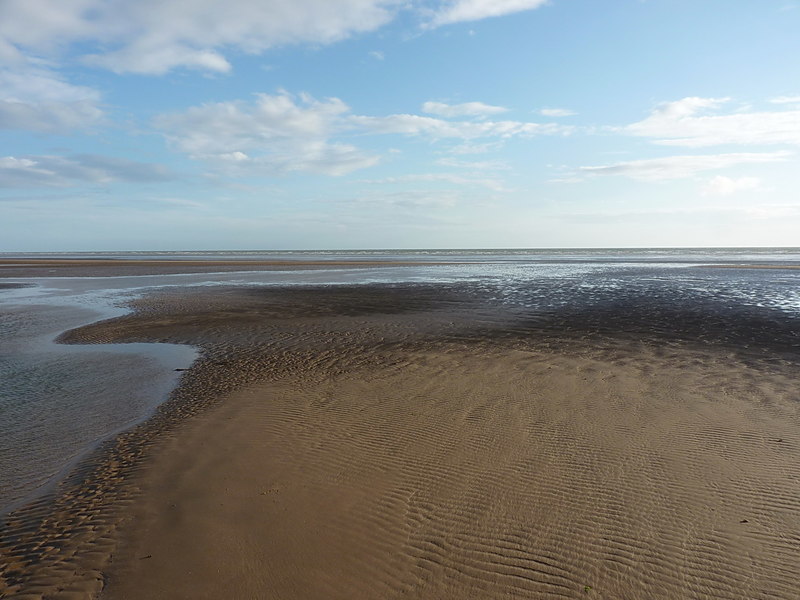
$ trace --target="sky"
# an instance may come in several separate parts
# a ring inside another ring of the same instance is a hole
[[[0,252],[290,249],[800,246],[800,0],[171,0],[0,0]]]

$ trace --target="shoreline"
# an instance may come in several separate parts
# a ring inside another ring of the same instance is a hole
[[[161,275],[230,273],[253,271],[292,271],[338,269],[346,268],[361,269],[388,267],[417,267],[476,266],[485,263],[480,261],[414,260],[379,259],[362,260],[348,259],[314,260],[301,259],[283,260],[242,259],[237,260],[227,259],[200,260],[180,258],[170,259],[135,259],[131,258],[105,259],[86,258],[72,259],[35,258],[0,258],[0,280],[7,279],[90,277],[115,277]],[[723,262],[713,263],[690,261],[684,259],[678,262],[666,261],[697,269],[717,269],[800,270],[800,264],[738,263]],[[557,260],[547,258],[533,264],[579,264],[584,261],[571,259]],[[11,289],[21,284],[0,282],[0,289]],[[510,259],[508,264],[516,264],[516,260]],[[641,263],[641,258],[633,261]]]
[[[474,322],[475,308],[481,298],[472,298],[459,286],[372,285],[337,289],[336,294],[317,292],[315,287],[258,291],[229,287],[213,291],[165,291],[134,302],[135,313],[70,331],[64,337],[68,343],[100,343],[114,341],[165,341],[196,344],[202,348],[197,362],[185,373],[184,381],[154,417],[106,445],[62,486],[62,497],[52,497],[15,514],[10,532],[0,544],[0,557],[6,590],[14,590],[13,584],[45,591],[62,588],[79,597],[119,598],[136,597],[125,586],[146,577],[162,587],[173,581],[172,594],[182,593],[180,587],[194,584],[181,578],[187,567],[197,570],[198,564],[180,563],[162,555],[156,562],[137,551],[158,539],[157,547],[178,544],[185,548],[187,531],[157,521],[169,513],[161,503],[171,494],[187,500],[187,489],[195,490],[210,503],[199,508],[190,501],[181,511],[179,520],[203,524],[197,535],[207,535],[217,519],[210,507],[224,493],[202,478],[187,482],[188,488],[164,487],[176,482],[174,475],[186,466],[185,455],[209,464],[215,454],[227,452],[228,461],[243,460],[242,477],[252,472],[252,461],[271,463],[284,492],[270,492],[274,487],[259,488],[257,497],[247,496],[256,488],[238,487],[242,496],[232,501],[232,506],[256,519],[256,527],[279,528],[281,521],[267,517],[256,502],[282,494],[282,508],[295,510],[284,528],[280,544],[249,549],[267,563],[274,561],[274,567],[267,569],[289,596],[300,597],[298,581],[305,581],[309,592],[348,592],[350,597],[374,597],[376,589],[416,591],[419,597],[458,597],[469,589],[480,597],[492,589],[511,589],[522,595],[557,589],[578,595],[587,584],[602,593],[638,591],[644,597],[657,597],[657,585],[679,592],[694,588],[674,588],[676,577],[688,575],[675,570],[676,558],[663,549],[656,562],[660,565],[645,587],[632,563],[605,572],[596,552],[600,541],[576,531],[573,541],[587,548],[583,557],[552,546],[546,559],[536,547],[535,536],[517,539],[514,549],[498,550],[481,537],[484,551],[506,558],[488,570],[474,566],[476,548],[466,549],[451,541],[463,534],[463,525],[446,525],[450,515],[473,509],[454,503],[454,489],[434,491],[435,486],[428,476],[437,473],[441,481],[472,481],[463,494],[480,493],[484,507],[469,522],[484,523],[490,528],[503,525],[487,515],[504,514],[503,528],[527,527],[532,531],[554,531],[567,526],[572,517],[564,515],[550,522],[544,513],[512,526],[519,507],[533,501],[534,505],[548,506],[548,494],[534,496],[514,483],[514,477],[522,477],[537,489],[536,477],[555,467],[552,461],[567,460],[564,452],[576,438],[590,433],[599,445],[575,447],[584,456],[596,456],[590,449],[614,447],[616,460],[600,460],[595,467],[601,472],[614,473],[615,465],[644,460],[640,454],[632,454],[625,436],[637,431],[636,419],[648,417],[645,389],[657,396],[677,378],[686,377],[700,389],[709,377],[724,392],[723,399],[736,408],[730,415],[731,434],[746,424],[739,413],[747,409],[757,416],[764,427],[779,427],[769,414],[777,410],[788,423],[798,424],[797,411],[788,401],[797,382],[790,369],[774,361],[763,362],[758,356],[751,365],[732,356],[730,347],[696,347],[679,341],[660,346],[646,341],[632,345],[629,339],[586,338],[579,330],[570,339],[541,335],[532,341],[513,329],[513,316],[504,317],[493,323]],[[399,541],[388,545],[393,551],[412,548],[414,552],[402,554],[431,567],[420,580],[419,570],[389,561],[370,562],[372,554],[386,558],[386,545],[375,537],[369,522],[394,522],[389,537],[409,533],[399,521],[411,506],[398,513],[398,486],[424,501],[411,512],[440,507],[422,521],[440,524],[427,532],[421,541],[405,547]],[[597,494],[587,506],[586,518],[590,524],[592,511],[607,515],[601,524],[608,535],[630,536],[617,526],[641,527],[645,513],[651,517],[660,513],[657,501],[625,500],[626,510],[639,517],[627,521],[626,512],[604,513],[610,498],[578,469],[578,462],[562,473],[565,488],[549,475],[544,489],[556,496],[575,484],[591,499],[590,490]],[[747,524],[725,522],[725,536],[713,542],[741,549],[742,539],[750,539],[750,551],[766,553],[759,569],[773,564],[764,544],[788,544],[774,529],[777,520],[792,519],[797,503],[778,506],[750,486],[747,490],[759,497],[759,527],[768,527],[767,536],[754,541],[735,527]],[[537,455],[528,456],[529,464],[509,461],[514,449],[503,444],[503,435],[519,441],[518,447],[540,443],[549,430],[538,428],[534,438],[517,428],[517,422],[533,419],[529,404],[504,400],[506,394],[515,395],[514,389],[529,389],[541,402],[539,417],[543,424],[551,420],[555,433],[579,432],[579,436],[561,437],[538,447],[548,459],[537,464]],[[772,440],[765,430],[736,443],[736,438],[722,438],[711,444],[711,457],[724,463],[726,449],[732,442],[754,454],[747,464],[759,465],[759,451],[782,452],[797,458],[797,444],[791,429],[783,430]],[[305,428],[326,430],[323,437],[294,438],[294,445],[277,430],[249,432],[260,436],[272,451],[254,453],[234,438],[253,423],[262,422],[268,416],[299,432]],[[482,459],[469,447],[441,456],[438,462],[431,463],[414,451],[417,446],[433,452],[443,440],[441,427],[448,431],[451,448],[485,436],[479,448],[492,458],[498,469],[483,468],[480,479],[469,479],[461,469]],[[689,390],[677,395],[684,400],[677,414],[670,404],[675,398],[664,397],[659,409],[664,412],[657,423],[677,423],[693,414],[708,413],[716,400],[713,385],[708,394],[695,398]],[[602,427],[592,428],[590,421],[576,431],[573,417],[593,408],[590,393],[615,408],[614,419],[601,421]],[[717,574],[730,580],[710,582],[730,598],[746,598],[748,584],[726,565],[716,564]],[[316,529],[349,541],[346,547],[337,546],[333,537],[320,547],[298,524],[321,511],[330,516],[330,522],[318,522]],[[395,509],[376,509],[366,495],[353,496],[336,487],[330,488],[330,472],[352,481],[355,489],[385,491],[376,495]],[[362,506],[362,511],[331,511],[331,506],[318,504],[304,494],[305,484],[334,495],[333,507]],[[673,456],[678,472],[687,475],[688,448],[708,445],[709,439],[689,437]],[[303,446],[323,464],[339,466],[316,472],[308,458],[296,463],[287,449]],[[745,509],[732,490],[727,490],[732,497],[718,497],[713,507],[732,519],[731,509]],[[208,433],[227,424],[236,451],[225,451],[226,445],[209,441]],[[710,517],[694,503],[683,516],[697,527],[707,527]],[[398,476],[398,455],[421,467],[404,482],[389,478]],[[324,553],[338,547],[337,555],[358,547],[370,550],[336,566],[336,557]],[[653,485],[658,480],[647,478],[635,486],[625,479],[617,482],[623,492],[642,495],[641,485]],[[355,575],[354,566],[368,564],[378,588],[368,586]],[[780,573],[767,582],[778,597],[790,598]],[[333,570],[296,571],[312,555]],[[386,448],[395,430],[405,433],[407,441],[388,455]],[[628,546],[615,550],[627,556],[641,555],[642,549],[636,539],[629,539]],[[248,588],[243,576],[236,578],[242,594],[251,593],[265,582],[257,577],[251,581],[257,588]],[[214,576],[211,580],[197,579],[197,585],[230,585],[232,581]],[[574,409],[565,415],[552,400],[570,398]],[[539,559],[550,565],[544,575],[526,570]],[[505,418],[493,422],[489,407],[502,404]],[[480,486],[483,479],[494,482],[494,488],[505,491],[500,497]],[[349,432],[365,445],[348,446],[340,432]],[[624,424],[628,433],[605,436],[600,429],[615,429]],[[449,399],[473,393],[473,400],[456,406]],[[383,403],[364,405],[363,399],[373,393],[384,399]],[[352,575],[335,581],[329,575],[339,567]],[[224,539],[222,545],[235,555],[235,535]],[[136,537],[146,523],[157,538]],[[482,371],[494,374],[489,385],[474,376]],[[340,462],[347,456],[362,456],[357,465]],[[747,394],[759,393],[763,404],[747,401]],[[265,413],[264,398],[271,398],[272,413]],[[362,412],[370,416],[370,427],[364,430]],[[297,421],[297,403],[306,410],[303,418]],[[651,448],[655,441],[639,437],[639,443]],[[225,478],[224,470],[217,464],[216,478]],[[676,532],[687,535],[681,524],[672,524]],[[474,417],[458,419],[454,418],[464,410]],[[7,540],[15,537],[24,541],[12,547]],[[279,478],[281,468],[290,468],[291,474]],[[439,404],[429,405],[424,398],[439,398]],[[306,540],[302,545],[292,541],[292,534]],[[450,467],[443,472],[438,465],[443,460]],[[588,333],[595,325],[590,321],[583,326]],[[230,523],[231,515],[220,518],[219,523]],[[233,527],[239,538],[248,532]],[[658,442],[659,453],[670,450]],[[512,587],[487,588],[490,583]],[[674,494],[677,488],[667,488],[663,493]],[[637,478],[635,469],[624,476]],[[676,506],[666,503],[665,510],[675,510]],[[461,424],[461,428],[449,429],[453,422]],[[704,435],[720,435],[710,428]],[[176,597],[163,590],[162,598]],[[551,368],[555,367],[561,377],[554,377]],[[636,410],[633,422],[629,413],[634,406]],[[663,435],[676,433],[661,427]],[[518,585],[522,574],[528,583]],[[338,406],[346,412],[330,412]],[[313,476],[302,475],[310,467]],[[785,490],[782,498],[788,498],[791,490]],[[295,556],[294,567],[286,561]],[[780,483],[769,481],[772,490]],[[639,529],[642,539],[651,539]],[[377,433],[382,442],[375,446]],[[715,529],[721,526],[714,516]],[[407,390],[397,398],[397,390]],[[710,477],[720,476],[712,469]],[[370,456],[360,455],[367,448]],[[518,384],[509,388],[508,380]],[[697,482],[695,493],[703,487]],[[283,462],[274,462],[279,454]],[[748,476],[757,477],[755,469]],[[748,566],[737,565],[746,572]],[[463,577],[456,573],[473,573]],[[760,583],[765,581],[761,570]]]

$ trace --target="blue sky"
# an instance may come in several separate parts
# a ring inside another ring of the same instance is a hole
[[[1,0],[0,5],[0,251],[542,247],[743,246],[800,246],[800,0],[314,0]]]

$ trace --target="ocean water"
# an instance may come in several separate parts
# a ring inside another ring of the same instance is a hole
[[[124,303],[153,289],[168,287],[232,285],[261,286],[321,285],[388,283],[463,284],[482,290],[494,305],[525,318],[546,317],[565,329],[580,321],[595,329],[602,328],[602,319],[626,319],[636,327],[676,328],[675,320],[688,322],[684,333],[740,344],[779,344],[784,351],[800,353],[800,269],[782,267],[800,267],[800,248],[720,249],[473,250],[289,251],[70,253],[22,256],[84,259],[251,260],[323,261],[364,260],[447,264],[385,265],[363,268],[332,266],[322,269],[223,272],[200,274],[104,277],[0,278],[0,514],[44,491],[99,442],[148,417],[178,383],[180,372],[196,358],[196,349],[165,344],[59,345],[52,341],[62,332],[87,323],[124,314]],[[756,264],[779,268],[759,269],[737,267]],[[18,258],[22,255],[5,253],[0,258]]]
[[[0,259],[34,257],[38,258],[111,259],[222,260],[380,260],[439,261],[443,260],[473,262],[648,262],[724,264],[735,264],[758,262],[800,264],[800,247],[772,247],[766,248],[593,248],[517,249],[457,249],[307,250],[270,251],[260,250],[200,251],[150,251],[104,252],[0,253]]]

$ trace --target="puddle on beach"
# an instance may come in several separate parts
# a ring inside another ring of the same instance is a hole
[[[7,512],[46,490],[83,456],[108,437],[147,418],[170,394],[181,374],[178,370],[190,367],[197,354],[193,347],[165,344],[61,345],[52,341],[62,332],[100,319],[123,314],[125,310],[99,300],[65,293],[49,294],[41,288],[6,288],[0,294],[0,453],[0,515]]]

